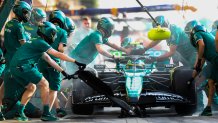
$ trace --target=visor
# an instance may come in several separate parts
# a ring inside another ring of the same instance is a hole
[[[22,10],[24,21],[29,21],[31,16],[31,11],[27,10],[28,9],[24,9]]]

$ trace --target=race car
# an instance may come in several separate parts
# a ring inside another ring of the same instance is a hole
[[[113,92],[113,96],[120,99],[124,101],[132,107],[138,116],[142,117],[146,116],[146,108],[151,107],[163,106],[168,107],[175,106],[175,109],[178,114],[186,115],[190,115],[195,111],[196,107],[196,97],[195,86],[194,81],[190,81],[192,77],[192,69],[184,67],[176,67],[171,64],[164,64],[159,65],[156,63],[146,63],[151,55],[157,54],[161,55],[160,51],[149,51],[143,55],[137,55],[123,56],[123,59],[117,60],[115,61],[111,59],[104,59],[109,62],[115,63],[115,67],[109,67],[105,64],[106,65],[95,65],[95,68],[91,70],[93,74],[109,87]],[[78,79],[73,82],[72,101],[72,111],[76,114],[82,114],[87,115],[93,113],[96,107],[103,107],[118,106],[105,95],[87,85],[84,81]],[[124,55],[118,51],[113,52],[114,55]],[[125,112],[121,111],[121,117],[125,117]],[[94,83],[96,81],[91,81]],[[105,91],[107,90],[105,87]]]

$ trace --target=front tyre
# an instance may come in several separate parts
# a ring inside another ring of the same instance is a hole
[[[194,81],[190,83],[188,81],[192,78],[192,74],[193,70],[189,68],[183,67],[178,67],[177,69],[176,67],[173,73],[173,82],[172,80],[173,90],[174,90],[176,94],[180,95],[187,99],[190,102],[188,103],[180,104],[176,104],[175,107],[176,112],[181,115],[192,115],[195,111],[197,107],[197,99],[196,92],[195,83]]]

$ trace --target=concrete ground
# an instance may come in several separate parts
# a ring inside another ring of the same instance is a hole
[[[120,109],[118,108],[110,108],[108,107],[103,110],[95,112],[93,115],[78,115],[72,114],[68,115],[56,122],[61,122],[68,123],[66,122],[73,123],[217,123],[218,119],[218,111],[214,111],[213,114],[214,115],[209,117],[203,116],[198,116],[198,113],[197,113],[192,116],[179,116],[172,110],[166,109],[161,107],[148,109],[147,111],[150,116],[151,117],[141,118],[136,117],[126,118],[118,118],[120,111]],[[32,119],[28,122],[32,123],[43,122],[39,119]],[[1,122],[2,123],[15,123],[18,121],[14,120],[10,120]]]

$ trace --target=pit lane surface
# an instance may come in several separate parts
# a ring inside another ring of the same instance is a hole
[[[209,117],[203,116],[198,117],[197,115],[199,115],[197,113],[192,116],[180,116],[176,114],[173,110],[167,109],[160,107],[156,108],[147,109],[147,111],[150,116],[151,117],[141,118],[136,117],[126,118],[118,118],[120,111],[120,109],[118,108],[105,108],[103,112],[103,110],[98,111],[92,115],[76,115],[74,114],[68,115],[56,122],[73,123],[217,123],[218,121],[218,111],[213,111],[214,115]],[[31,123],[34,123],[43,122],[39,119],[31,119],[31,120],[27,122]],[[0,123],[15,123],[18,121],[14,120],[7,120]]]

